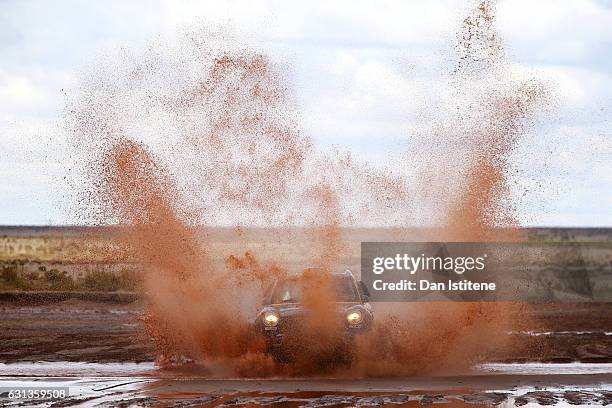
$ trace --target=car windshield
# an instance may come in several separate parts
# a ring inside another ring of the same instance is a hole
[[[297,279],[284,280],[278,281],[274,288],[270,301],[271,304],[292,303],[299,303],[302,299],[302,283]],[[340,302],[357,302],[359,299],[353,280],[347,276],[333,276],[332,281],[335,297],[335,301]]]

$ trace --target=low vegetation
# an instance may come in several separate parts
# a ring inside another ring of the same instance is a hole
[[[0,266],[0,291],[80,291],[103,292],[126,291],[137,291],[139,284],[137,271],[125,269],[118,272],[113,272],[97,270],[85,272],[84,277],[75,279],[67,272],[56,268],[48,269],[40,265],[38,272],[26,272],[23,267],[25,262],[21,260],[16,261],[6,262]]]
[[[86,290],[91,291],[102,291],[106,292],[113,291],[133,291],[137,289],[138,285],[137,275],[135,271],[127,270],[123,270],[118,273],[114,273],[103,271],[94,271],[88,274],[81,282],[82,287]]]

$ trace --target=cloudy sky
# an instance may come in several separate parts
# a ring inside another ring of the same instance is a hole
[[[60,224],[76,222],[70,207],[74,205],[67,178],[74,176],[61,123],[66,99],[78,85],[79,75],[103,56],[121,48],[140,49],[157,38],[169,38],[184,30],[203,25],[229,28],[237,36],[263,50],[289,67],[290,79],[306,130],[319,149],[345,148],[366,161],[384,163],[395,148],[407,149],[412,136],[421,130],[430,90],[443,89],[445,73],[449,71],[457,29],[468,9],[467,1],[305,1],[301,2],[261,1],[69,1],[1,0],[0,9],[0,224]],[[539,115],[518,146],[516,164],[522,176],[517,176],[517,204],[521,222],[526,225],[612,226],[612,2],[608,0],[502,0],[497,7],[497,25],[512,65],[550,83],[554,96],[549,110]]]

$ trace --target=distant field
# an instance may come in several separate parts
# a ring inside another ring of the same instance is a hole
[[[85,227],[36,227],[0,226],[0,290],[84,290],[99,291],[136,290],[139,268],[136,260],[130,258],[127,252],[116,244],[115,236],[121,233],[120,227],[93,228]],[[201,231],[203,251],[207,251],[215,262],[222,266],[230,255],[242,257],[247,250],[263,265],[275,263],[291,270],[312,265],[314,255],[326,244],[313,229],[246,228],[239,230],[231,228],[214,228]],[[572,243],[589,250],[580,252],[580,263],[597,274],[597,285],[607,292],[612,268],[612,229],[600,228],[531,228],[522,231],[530,244],[546,249]],[[436,230],[414,229],[346,228],[341,230],[343,247],[342,264],[359,274],[360,266],[360,242],[365,241],[436,241]]]
[[[113,244],[113,237],[120,232],[120,228],[70,227],[34,227],[0,226],[0,261],[22,259],[37,261],[70,263],[89,262],[108,262],[127,261],[116,257],[126,255]],[[263,248],[274,248],[280,254],[294,255],[304,251],[295,244],[312,242],[316,232],[304,229],[280,229],[246,228],[241,230],[239,235],[233,228],[213,228],[202,232],[208,245],[209,252],[214,255],[241,244],[255,250]],[[523,230],[528,242],[579,242],[608,245],[612,244],[612,228],[532,228]],[[435,230],[411,229],[383,229],[347,228],[342,230],[342,238],[349,247],[348,252],[359,256],[358,252],[360,241],[412,241],[435,240]],[[309,248],[306,243],[303,248]]]

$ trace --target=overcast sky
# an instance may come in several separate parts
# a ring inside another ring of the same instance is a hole
[[[436,88],[448,67],[456,31],[467,9],[466,1],[262,1],[67,1],[1,0],[0,11],[0,224],[59,224],[76,222],[71,212],[72,199],[66,178],[71,176],[61,121],[66,96],[76,88],[79,75],[106,53],[122,47],[140,49],[156,37],[169,37],[186,28],[202,25],[230,26],[237,36],[269,53],[273,58],[290,66],[290,80],[303,118],[305,131],[322,151],[336,146],[372,162],[384,162],[390,151],[408,144],[430,87]],[[534,184],[517,198],[519,216],[524,225],[612,226],[612,2],[605,0],[502,0],[498,7],[498,27],[512,65],[529,71],[554,85],[554,102],[549,113],[539,118],[518,147],[516,165],[531,177],[515,180],[516,185]],[[521,162],[523,156],[533,159]]]

